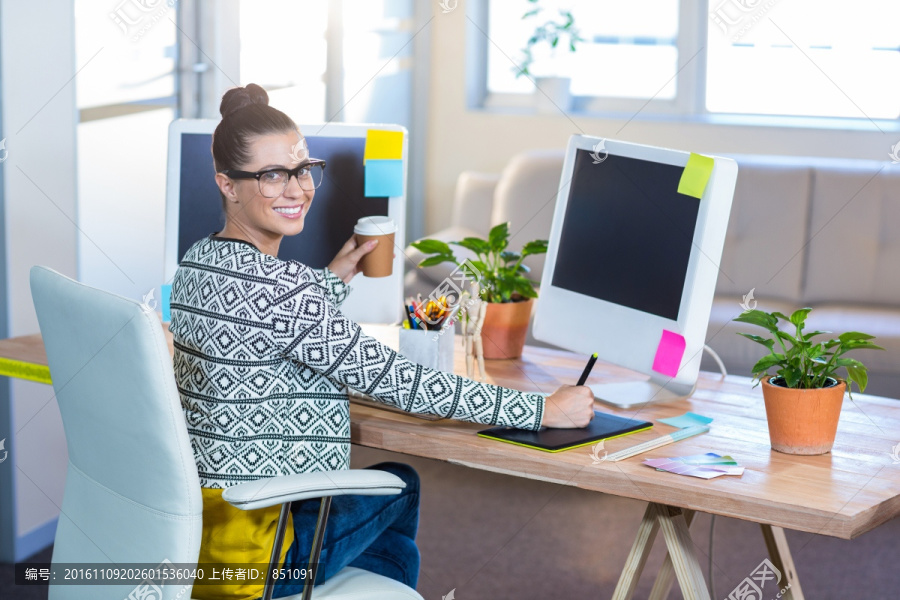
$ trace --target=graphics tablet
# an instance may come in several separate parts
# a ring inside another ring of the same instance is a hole
[[[587,445],[600,441],[650,429],[653,423],[620,417],[615,415],[594,411],[594,417],[587,427],[570,429],[541,427],[538,431],[533,431],[508,427],[497,427],[479,431],[478,436],[550,452],[557,452]]]

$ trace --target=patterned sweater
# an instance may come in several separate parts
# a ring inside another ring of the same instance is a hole
[[[172,285],[170,330],[174,339],[174,369],[202,487],[221,488],[260,478],[325,470],[348,470],[350,448],[349,387],[403,410],[490,425],[503,425],[534,430],[540,428],[544,406],[544,396],[478,382],[418,365],[362,332],[359,326],[338,310],[351,288],[328,269],[314,270],[296,261],[285,261],[261,252],[247,241],[209,236],[193,244],[181,261]]]

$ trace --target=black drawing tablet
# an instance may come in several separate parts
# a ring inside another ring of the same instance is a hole
[[[587,427],[567,429],[542,427],[536,431],[505,427],[497,427],[479,431],[478,436],[550,452],[557,452],[591,444],[596,442],[646,430],[652,427],[653,423],[620,417],[615,415],[594,411],[594,417]]]

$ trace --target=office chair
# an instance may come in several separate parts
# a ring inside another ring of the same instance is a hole
[[[67,563],[121,564],[138,563],[154,566],[169,561],[180,567],[195,566],[200,549],[202,512],[200,484],[174,377],[172,362],[158,316],[139,302],[83,285],[47,267],[35,266],[30,271],[31,290],[66,436],[69,456],[66,482],[52,556],[53,567]],[[282,504],[272,559],[277,562],[292,502],[310,498],[322,498],[309,564],[317,564],[332,496],[345,494],[382,495],[397,494],[406,484],[393,474],[368,468],[275,477],[229,487],[222,497],[240,509],[249,510]],[[307,585],[303,593],[290,596],[291,600],[377,599],[382,600],[423,600],[417,592],[395,580],[358,568],[347,567],[319,586]],[[148,598],[155,600],[190,600],[190,585],[158,585],[154,594],[135,594],[135,586],[106,585],[51,585],[49,600],[89,600]],[[264,598],[271,598],[273,583],[269,568]]]

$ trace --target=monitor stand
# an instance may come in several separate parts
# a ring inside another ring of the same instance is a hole
[[[696,387],[670,382],[664,386],[649,380],[618,383],[594,384],[589,386],[597,401],[615,407],[627,409],[644,405],[680,400],[689,397]]]

